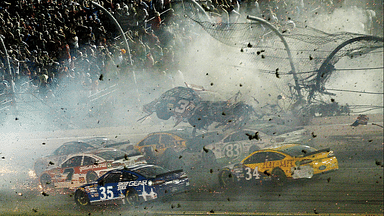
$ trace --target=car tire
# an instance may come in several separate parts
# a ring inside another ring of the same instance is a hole
[[[235,176],[228,170],[223,170],[219,172],[219,182],[220,186],[225,187],[229,187],[233,185],[234,185],[235,181]]]
[[[54,188],[54,185],[50,176],[46,173],[45,173],[41,175],[40,178],[40,183],[43,189],[50,189]]]
[[[256,145],[252,145],[249,150],[249,154],[253,153],[254,152],[260,150],[260,147]]]
[[[93,171],[91,171],[87,173],[86,177],[86,181],[88,184],[93,182],[97,180],[98,179],[98,175]]]
[[[134,205],[138,203],[139,201],[139,197],[137,193],[134,189],[128,189],[125,194],[125,199],[124,197],[126,204],[130,205]]]
[[[86,206],[90,205],[90,201],[88,196],[87,193],[82,190],[76,190],[74,198],[77,205],[80,206]]]
[[[286,182],[287,178],[284,172],[284,171],[279,168],[274,168],[276,169],[273,169],[271,173],[272,175],[272,180],[275,185],[279,186],[283,186]]]

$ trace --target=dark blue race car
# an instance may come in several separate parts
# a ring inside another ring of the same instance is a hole
[[[152,200],[167,195],[188,190],[189,186],[189,180],[186,173],[181,170],[171,171],[159,166],[146,164],[141,164],[114,170],[108,172],[102,176],[96,181],[94,183],[86,184],[76,189],[75,194],[75,202],[81,206],[90,205],[91,203],[121,199],[123,203],[132,204],[142,201]]]

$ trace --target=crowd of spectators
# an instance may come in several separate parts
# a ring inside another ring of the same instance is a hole
[[[183,35],[188,27],[182,28],[173,28],[173,26],[179,26],[183,19],[174,19],[181,21],[177,23],[169,23],[170,17],[179,15],[170,10],[171,6],[169,1],[157,0],[148,1],[136,0],[99,0],[95,2],[107,9],[116,18],[121,22],[128,21],[124,26],[131,50],[127,50],[119,37],[119,33],[116,26],[106,13],[96,7],[88,0],[15,0],[0,2],[0,33],[9,57],[11,68],[11,75],[7,70],[4,50],[0,48],[0,80],[6,82],[22,80],[39,89],[41,93],[46,94],[49,90],[57,87],[61,81],[78,82],[91,87],[96,85],[99,80],[108,73],[113,66],[113,72],[127,70],[167,70],[172,67],[174,60],[174,46],[183,47],[180,43],[190,40]],[[176,34],[181,35],[176,40]]]
[[[93,5],[90,0],[6,0],[0,2],[0,35],[5,44],[11,66],[11,74],[7,70],[4,50],[0,48],[0,80],[6,82],[23,80],[38,88],[45,95],[49,90],[57,87],[62,80],[69,82],[78,82],[91,88],[95,87],[102,76],[117,70],[128,73],[129,70],[148,70],[164,72],[174,69],[177,65],[177,55],[192,39],[189,33],[191,22],[186,22],[181,10],[177,13],[172,9],[171,0],[95,0],[95,2],[107,9],[120,23],[127,35],[130,50],[126,49],[116,26],[106,13]],[[240,2],[245,12],[257,15],[266,14],[266,12],[261,10],[257,0],[214,0],[202,5],[206,11],[217,13],[224,11],[229,15],[238,16],[240,9]],[[271,5],[262,6],[273,14]]]

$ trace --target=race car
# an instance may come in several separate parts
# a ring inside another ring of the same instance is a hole
[[[227,100],[217,101],[205,100],[197,93],[197,89],[187,85],[187,87],[177,86],[165,92],[158,98],[143,106],[143,111],[148,114],[137,121],[144,120],[155,112],[158,118],[163,120],[167,120],[173,117],[175,121],[175,127],[182,122],[188,122],[196,130],[207,130],[211,125],[216,124],[215,127],[223,127],[223,130],[242,127],[247,124],[248,120],[254,115],[256,115],[255,111],[252,106],[247,104],[243,101],[238,100],[240,92],[233,97]],[[198,91],[206,91],[203,87]]]
[[[132,205],[138,202],[153,200],[166,195],[170,195],[179,192],[187,191],[189,187],[189,180],[187,174],[181,170],[172,171],[156,165],[142,164],[113,170],[103,175],[96,181],[92,183],[84,185],[76,189],[74,198],[76,203],[81,206],[89,205],[96,202],[116,200],[121,199],[125,203]]]
[[[278,144],[275,138],[257,130],[251,129],[238,129],[239,130],[216,131],[208,132],[198,136],[200,137],[199,142],[204,142],[205,148],[212,150],[216,158],[219,163],[239,162],[243,158],[249,154],[255,151],[266,148],[274,147]]]
[[[95,138],[90,138],[73,141],[65,142],[61,146],[54,150],[52,154],[43,157],[36,160],[34,164],[34,170],[36,175],[39,176],[45,170],[51,167],[51,165],[60,164],[67,159],[68,155],[78,153],[94,150],[101,148],[114,148],[122,150],[128,151],[129,146],[131,146],[129,141],[119,142],[109,139],[105,137],[93,137]],[[127,152],[130,153],[132,152]]]
[[[196,168],[202,168],[205,166],[215,164],[216,162],[215,156],[211,150],[204,148],[204,143],[200,142],[199,136],[192,136],[192,128],[182,128],[174,130],[155,132],[149,134],[143,139],[135,145],[135,149],[136,149],[146,156],[144,157],[148,163],[157,164],[172,170],[177,169],[181,169],[188,170]]]
[[[86,183],[92,182],[105,173],[120,166],[128,166],[142,163],[146,163],[144,156],[137,152],[132,154],[129,154],[125,152],[111,148],[104,148],[71,155],[63,163],[58,166],[53,166],[52,168],[45,171],[41,174],[39,180],[43,189],[54,189],[65,188],[72,190]]]
[[[219,173],[219,181],[222,186],[228,186],[235,183],[262,184],[264,182],[271,182],[282,186],[287,179],[294,179],[311,178],[316,175],[327,173],[338,169],[338,162],[333,152],[329,148],[320,150],[317,150],[308,146],[296,144],[287,144],[276,148],[272,148],[256,151],[247,156],[239,163],[224,167]]]

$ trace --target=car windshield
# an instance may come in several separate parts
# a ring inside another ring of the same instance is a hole
[[[116,160],[124,158],[127,154],[125,152],[118,150],[113,150],[109,151],[104,151],[96,153],[94,154],[106,160]]]
[[[314,152],[317,150],[313,148],[308,146],[300,145],[296,145],[280,150],[280,151],[289,155],[293,157],[299,157],[304,156],[309,153]]]
[[[66,155],[71,154],[88,151],[96,148],[93,147],[93,146],[83,142],[73,142],[69,143],[66,143],[64,144],[53,152],[54,155]]]
[[[149,167],[144,167],[134,170],[134,171],[143,176],[149,178],[154,178],[155,176],[169,172],[169,170],[162,167],[156,166],[147,166]]]
[[[94,138],[85,140],[83,141],[86,142],[94,146],[106,146],[116,143],[115,141],[102,137],[96,137],[98,138]]]

